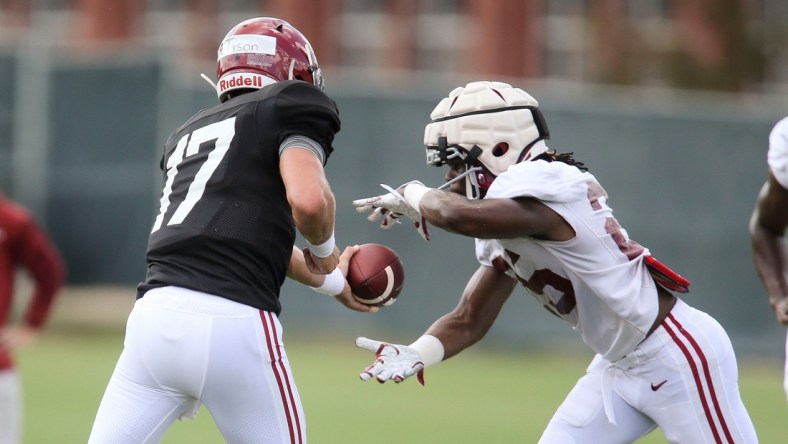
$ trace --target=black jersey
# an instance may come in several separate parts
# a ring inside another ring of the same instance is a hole
[[[280,144],[290,136],[299,135],[311,138],[323,147],[326,161],[333,149],[332,141],[341,127],[336,104],[318,88],[303,81],[283,81],[237,97],[198,113],[173,132],[166,143],[161,165],[165,180],[158,214],[148,241],[146,279],[138,287],[138,298],[151,288],[172,285],[221,296],[260,309],[280,313],[279,292],[285,278],[296,235],[293,217],[279,169]]]

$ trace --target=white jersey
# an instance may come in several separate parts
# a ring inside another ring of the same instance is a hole
[[[788,116],[777,123],[771,132],[769,138],[768,163],[771,171],[777,180],[784,188],[788,189]]]
[[[607,194],[592,175],[567,164],[540,160],[513,165],[493,182],[485,198],[509,198],[530,196],[540,200],[564,218],[576,232],[575,238],[563,242],[545,241],[529,237],[493,240],[476,239],[476,257],[482,265],[499,267],[504,265],[544,307],[571,324],[590,348],[608,360],[614,361],[631,352],[646,336],[658,314],[658,299],[656,286],[643,259],[649,251],[628,238],[626,231],[618,224],[606,202]]]

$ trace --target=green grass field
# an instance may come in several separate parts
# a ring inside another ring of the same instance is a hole
[[[286,343],[306,412],[310,442],[320,444],[349,444],[371,442],[378,444],[413,443],[535,443],[548,419],[584,369],[589,359],[587,354],[546,355],[471,350],[426,372],[426,387],[409,380],[399,385],[360,381],[356,375],[369,361],[371,355],[353,346],[353,338],[341,336],[311,344],[302,339],[289,339]],[[117,330],[102,332],[52,328],[36,344],[17,355],[23,378],[26,407],[24,443],[86,443],[95,412],[122,345],[122,335]],[[742,392],[758,431],[761,443],[784,443],[787,407],[783,393],[779,363],[740,362]],[[207,411],[203,408],[195,421],[177,422],[164,438],[163,443],[222,443]],[[665,443],[660,432],[656,431],[638,443]]]

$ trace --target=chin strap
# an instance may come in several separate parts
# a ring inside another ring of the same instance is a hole
[[[449,188],[452,184],[461,180],[465,179],[468,175],[482,170],[482,167],[475,167],[470,169],[469,169],[450,180],[437,187],[437,189],[442,190]]]
[[[294,80],[294,66],[297,60],[293,59],[290,64],[288,75],[288,80]]]
[[[207,82],[211,85],[214,90],[214,91],[218,91],[217,86],[208,76],[203,73],[201,73],[200,76]]]

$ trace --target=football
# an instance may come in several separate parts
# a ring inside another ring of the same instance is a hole
[[[360,249],[350,258],[347,280],[357,300],[365,304],[381,307],[390,305],[395,302],[403,287],[404,279],[404,267],[398,254],[393,250],[385,245],[374,243],[360,244]]]

